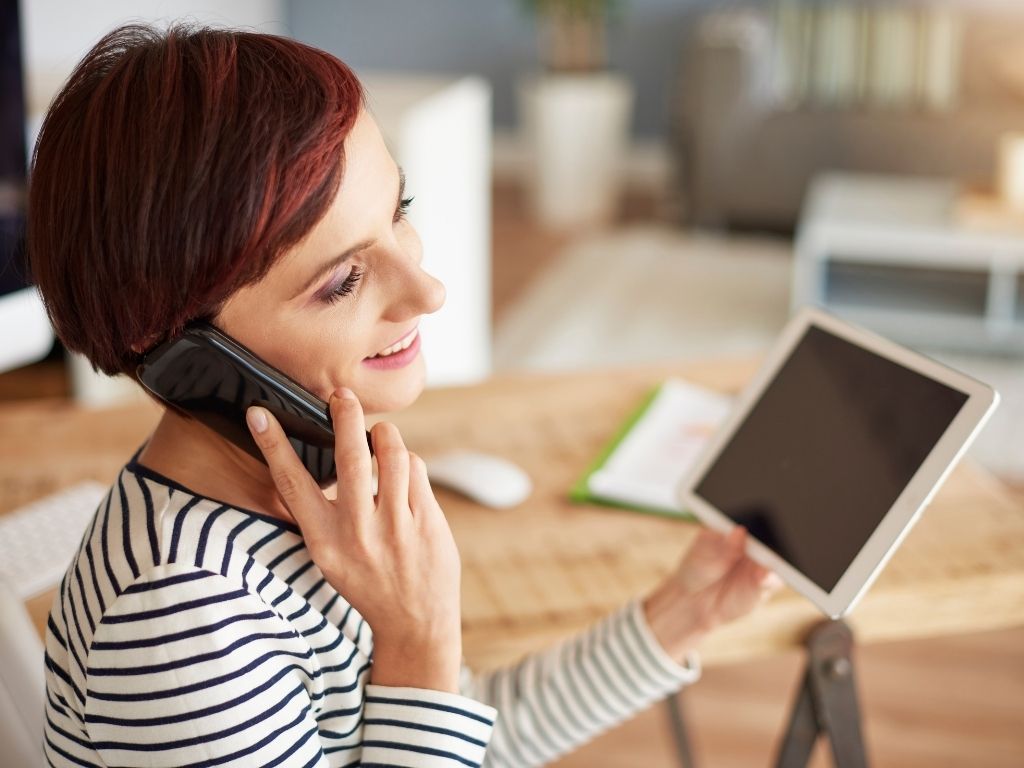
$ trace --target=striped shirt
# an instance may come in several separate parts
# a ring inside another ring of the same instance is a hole
[[[369,683],[373,654],[372,631],[360,615],[329,585],[311,559],[297,528],[289,523],[202,497],[131,459],[101,504],[62,583],[47,623],[45,753],[51,766],[405,766],[409,768],[522,767],[544,764],[695,679],[700,671],[696,657],[679,666],[659,647],[636,600],[556,648],[526,658],[513,667],[478,675],[463,669],[461,694]]]

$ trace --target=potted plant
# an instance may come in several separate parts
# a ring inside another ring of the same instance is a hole
[[[521,0],[524,6],[537,17],[538,46],[543,64],[548,71],[565,73],[580,72],[587,73],[604,70],[607,65],[606,22],[618,8],[617,0]]]
[[[520,124],[524,142],[530,151],[528,187],[535,212],[542,223],[555,228],[571,228],[606,223],[615,216],[621,187],[621,169],[629,134],[633,97],[632,85],[623,75],[610,71],[607,62],[607,26],[620,9],[618,0],[519,0],[536,18],[539,52],[544,71],[521,81],[519,93]]]

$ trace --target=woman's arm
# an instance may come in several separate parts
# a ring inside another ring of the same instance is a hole
[[[502,713],[492,736],[485,765],[494,768],[538,766],[568,752],[700,677],[697,648],[706,634],[717,625],[745,614],[777,587],[778,581],[743,555],[744,533],[740,528],[729,537],[703,530],[677,570],[644,600],[635,600],[584,632],[547,651],[528,656],[512,667],[476,676],[464,669],[462,690],[468,696],[496,707]]]
[[[512,667],[477,675],[464,671],[464,695],[495,706],[501,714],[493,732],[485,763],[488,768],[525,768],[542,765],[591,740],[600,733],[625,720],[687,684],[697,681],[701,671],[695,654],[685,666],[676,663],[658,644],[646,623],[640,601],[634,601],[587,630],[544,652],[529,655]]]

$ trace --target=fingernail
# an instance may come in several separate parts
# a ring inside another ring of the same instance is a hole
[[[761,579],[761,586],[766,589],[773,590],[780,588],[783,584],[782,579],[775,573],[770,571]]]
[[[354,393],[348,387],[343,387],[338,390],[338,395],[343,399],[356,399]]]
[[[266,414],[262,408],[254,407],[250,407],[247,411],[246,415],[247,421],[251,429],[257,433],[261,433],[265,432],[268,426],[268,422]]]

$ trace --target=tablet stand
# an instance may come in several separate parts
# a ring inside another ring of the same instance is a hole
[[[806,766],[818,736],[824,734],[831,743],[835,766],[839,768],[866,768],[867,762],[862,736],[860,712],[857,699],[852,656],[853,636],[849,627],[840,620],[827,620],[816,625],[805,640],[808,654],[805,676],[792,709],[790,722],[778,754],[776,768],[802,768]]]
[[[666,700],[669,716],[669,720],[680,766],[684,768],[695,768],[685,724],[685,717],[682,708],[682,691],[674,695],[669,696]]]
[[[778,753],[776,768],[805,768],[819,735],[824,734],[830,741],[836,768],[866,768],[867,762],[862,736],[860,712],[857,699],[852,657],[853,635],[849,627],[841,620],[826,620],[814,626],[805,640],[808,654],[804,677],[791,712],[789,724]],[[695,768],[680,703],[681,693],[667,699],[673,739],[682,768]]]

